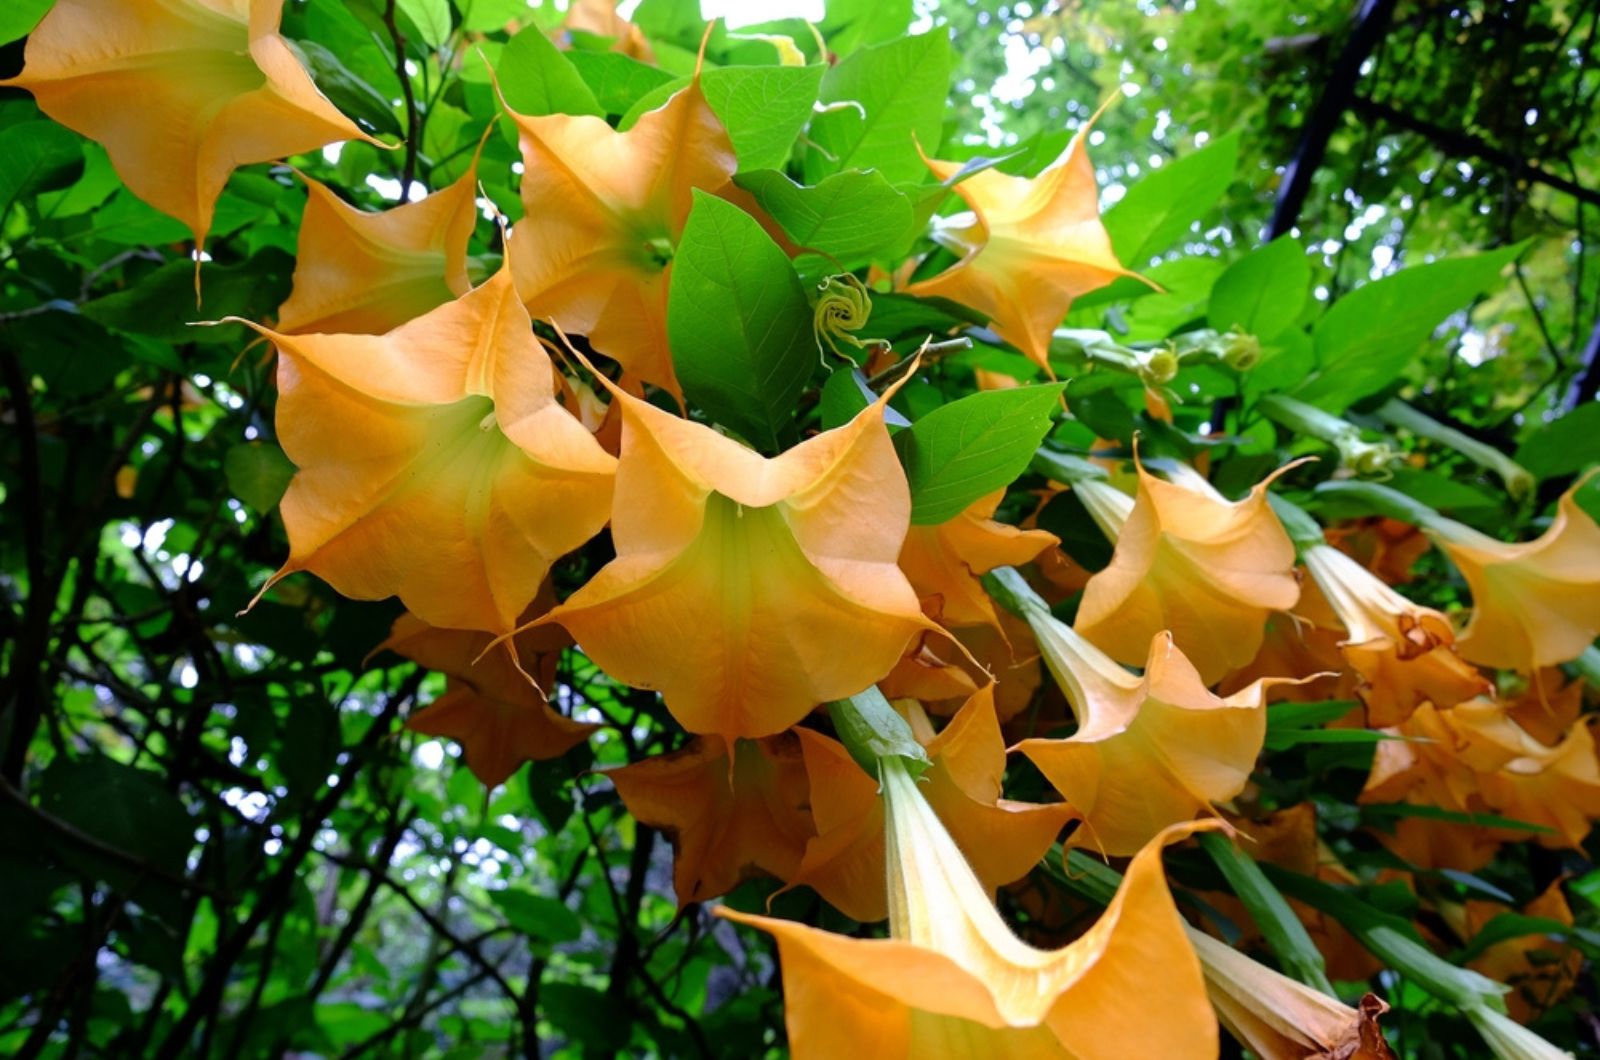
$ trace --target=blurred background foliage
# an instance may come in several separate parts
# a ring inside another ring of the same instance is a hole
[[[344,601],[311,577],[295,578],[248,614],[237,614],[285,552],[274,508],[290,470],[272,444],[271,356],[238,326],[195,329],[185,229],[122,190],[100,148],[43,119],[26,93],[0,91],[0,492],[3,786],[0,801],[0,1053],[22,1056],[781,1056],[783,1028],[772,952],[696,907],[674,907],[668,842],[627,818],[608,782],[589,771],[667,750],[676,737],[655,696],[617,687],[569,652],[557,684],[562,707],[608,726],[563,762],[533,765],[488,794],[456,760],[456,746],[401,730],[399,720],[440,693],[443,680],[373,647],[386,637],[395,606]],[[943,154],[1005,155],[1010,170],[1034,172],[1109,98],[1091,140],[1107,206],[1176,160],[1229,141],[1239,160],[1219,200],[1150,270],[1168,292],[1109,322],[1139,338],[1159,338],[1203,312],[1222,268],[1271,235],[1294,232],[1311,251],[1316,297],[1325,300],[1406,264],[1528,241],[1511,285],[1455,317],[1407,372],[1413,403],[1470,434],[1541,463],[1542,476],[1575,472],[1600,436],[1600,263],[1588,229],[1600,225],[1600,6],[1590,0],[1060,2],[829,0],[822,31],[840,52],[905,30],[953,33],[957,58]],[[283,25],[339,106],[382,133],[417,122],[417,157],[356,145],[299,163],[368,209],[394,203],[408,174],[433,189],[459,176],[496,107],[476,49],[497,58],[510,16],[554,26],[562,11],[509,1],[290,0]],[[270,319],[288,291],[303,191],[282,167],[252,166],[235,175],[219,206],[202,314]],[[1299,793],[1328,792],[1324,824],[1357,868],[1365,850],[1347,809],[1371,746],[1285,751]],[[1389,981],[1397,1040],[1414,1056],[1474,1055],[1475,1041]],[[700,12],[681,0],[645,0],[636,15],[668,68],[691,61]],[[1525,901],[1535,881],[1584,870],[1535,848],[1477,882]],[[1545,1033],[1568,1048],[1593,1047],[1595,985],[1586,980]],[[0,74],[21,68],[22,38],[47,3],[13,0],[0,15]],[[515,217],[511,138],[489,138],[483,191]],[[1600,876],[1573,884],[1580,926],[1595,925]],[[848,927],[807,892],[784,895],[778,907]],[[731,901],[757,909],[774,885],[750,882]],[[608,85],[627,102],[655,86]],[[473,252],[494,252],[486,223]],[[1492,524],[1496,510],[1457,503]],[[1555,437],[1544,422],[1572,411]]]

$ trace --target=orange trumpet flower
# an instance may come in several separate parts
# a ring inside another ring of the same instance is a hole
[[[1600,636],[1600,526],[1575,500],[1581,481],[1561,497],[1555,519],[1544,533],[1534,541],[1512,544],[1501,542],[1453,520],[1438,518],[1425,527],[1465,577],[1472,595],[1472,615],[1457,645],[1462,656],[1475,663],[1527,673],[1576,658]]]
[[[534,597],[555,559],[591,538],[607,522],[615,461],[558,401],[554,368],[535,337],[505,268],[480,287],[384,335],[286,335],[255,326],[279,348],[277,430],[285,452],[299,468],[280,504],[291,546],[288,560],[261,591],[296,570],[316,573],[346,597],[371,600],[397,595],[417,617],[433,626],[507,633]]]
[[[997,334],[1051,374],[1049,351],[1053,330],[1059,326],[1076,298],[1130,273],[1118,261],[1099,216],[1095,174],[1084,143],[1092,122],[1082,127],[1061,156],[1035,178],[1022,178],[987,168],[956,183],[953,189],[971,209],[937,225],[932,238],[961,258],[955,265],[933,277],[905,288],[911,294],[952,299],[989,317]],[[964,164],[923,158],[938,181],[949,181]]]
[[[932,526],[911,526],[898,561],[923,603],[924,611],[948,629],[983,625],[1000,627],[994,604],[977,577],[1001,566],[1021,566],[1059,542],[1055,535],[1042,530],[1025,530],[995,521],[992,517],[1005,494],[1002,489],[979,500],[951,520]]]
[[[737,740],[731,745],[716,736],[697,737],[682,749],[605,772],[630,812],[639,822],[663,830],[674,846],[674,887],[680,907],[727,893],[744,879],[761,872],[786,880],[794,878],[808,840],[813,836],[806,773],[795,734],[785,733],[755,741]]]
[[[1342,551],[1326,545],[1312,545],[1301,556],[1316,585],[1348,636],[1339,646],[1345,658],[1364,680],[1359,692],[1367,707],[1369,724],[1380,729],[1404,721],[1423,701],[1444,708],[1492,691],[1491,683],[1453,652],[1454,635],[1448,619],[1437,611],[1410,602]]]
[[[1139,665],[1152,636],[1166,630],[1208,685],[1250,662],[1261,647],[1269,613],[1291,609],[1298,599],[1294,546],[1267,502],[1266,491],[1275,475],[1256,485],[1242,501],[1228,501],[1196,474],[1186,474],[1182,482],[1168,482],[1151,475],[1141,464],[1137,468],[1137,495],[1132,499],[1103,481],[1080,481],[1073,487],[1104,532],[1117,543],[1111,563],[1089,580],[1075,621],[1077,631],[1122,664]]]
[[[934,627],[921,613],[914,590],[896,564],[911,518],[909,488],[882,418],[893,389],[842,427],[822,433],[774,458],[766,458],[704,425],[678,417],[611,387],[624,419],[612,530],[617,557],[544,620],[565,625],[596,664],[619,681],[663,692],[668,710],[691,732],[752,739],[787,729],[820,703],[856,694],[892,670],[916,635]]]
[[[527,212],[514,226],[509,255],[519,292],[535,317],[552,319],[564,330],[585,335],[595,350],[619,362],[629,373],[681,396],[671,362],[666,329],[666,302],[674,248],[686,225],[695,188],[715,192],[727,185],[738,166],[729,136],[702,94],[698,73],[691,83],[625,131],[617,131],[601,118],[584,115],[523,116],[508,110],[518,129],[524,168],[520,193]]]
[[[317,88],[278,29],[284,0],[57,0],[27,39],[23,73],[0,85],[28,88],[46,115],[104,145],[119,177],[138,198],[187,224],[200,246],[211,224],[215,203],[234,168],[314,150],[332,142],[356,139],[377,143],[343,115]]]
[[[956,843],[898,759],[884,762],[883,783],[887,811],[890,935],[889,939],[854,939],[788,921],[718,909],[717,914],[776,936],[784,978],[789,1046],[797,1060],[858,1055],[889,1057],[934,1056],[1076,1057],[1084,1060],[1215,1055],[1217,1025],[1206,999],[1201,971],[1165,882],[1160,859],[1162,846],[1193,831],[1193,825],[1167,831],[1138,853],[1102,918],[1082,937],[1059,951],[1039,950],[1020,941],[1005,923]],[[1151,997],[1160,997],[1159,1012],[1150,1009]]]

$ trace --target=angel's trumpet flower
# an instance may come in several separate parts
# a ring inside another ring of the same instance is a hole
[[[1099,526],[1117,544],[1110,564],[1089,580],[1075,621],[1077,631],[1122,664],[1141,664],[1152,637],[1166,630],[1208,685],[1250,662],[1261,647],[1269,614],[1291,608],[1300,594],[1294,571],[1294,546],[1267,502],[1268,477],[1240,501],[1228,501],[1192,472],[1176,483],[1157,478],[1139,465],[1137,495],[1131,498],[1104,481],[1084,478],[1072,485]]]
[[[322,95],[278,29],[284,0],[57,0],[27,39],[23,73],[0,85],[27,88],[48,116],[104,145],[117,174],[137,197],[188,225],[198,245],[203,243],[219,196],[234,168],[314,150],[332,142],[359,139],[377,144]]]
[[[1367,994],[1356,1009],[1262,965],[1227,945],[1191,928],[1188,936],[1202,967],[1209,996],[1223,1026],[1261,1060],[1392,1060],[1393,1056],[1376,1021],[1389,1007],[1375,995]]]
[[[1345,658],[1364,680],[1360,693],[1367,706],[1369,725],[1382,728],[1404,721],[1423,701],[1446,708],[1492,690],[1488,680],[1453,652],[1454,635],[1447,617],[1435,610],[1410,602],[1345,553],[1327,545],[1312,545],[1302,550],[1302,559],[1316,585],[1348,634],[1340,646]]]
[[[1076,298],[1129,274],[1116,257],[1098,212],[1098,190],[1086,147],[1089,125],[1083,126],[1059,158],[1035,178],[1016,177],[991,168],[963,179],[953,187],[971,209],[937,226],[933,238],[961,258],[949,269],[907,288],[913,294],[950,298],[990,317],[997,334],[1048,372],[1051,337]],[[938,180],[950,180],[964,163],[924,159]]]
[[[1084,936],[1061,950],[1045,951],[1023,943],[1012,932],[900,759],[885,758],[882,773],[887,812],[890,939],[861,939],[838,935],[793,922],[717,909],[718,914],[775,935],[784,976],[789,1043],[796,1060],[861,1055],[890,1058],[1047,1057],[1110,1060],[1134,1056],[1167,1057],[1215,1055],[1218,1028],[1206,999],[1202,975],[1165,882],[1160,858],[1162,846],[1193,831],[1193,825],[1170,830],[1139,851],[1105,914]]]
[[[1516,544],[1502,542],[1457,522],[1439,517],[1429,521],[1426,528],[1467,580],[1472,599],[1472,615],[1457,645],[1462,656],[1475,663],[1527,673],[1576,658],[1600,636],[1600,525],[1576,501],[1581,482],[1562,495],[1553,523],[1535,540]]]
[[[1143,677],[1131,673],[1064,623],[1055,619],[1012,569],[993,574],[989,583],[1029,621],[1044,659],[1078,718],[1077,732],[1065,739],[1033,738],[1013,748],[1028,756],[1086,822],[1068,841],[1116,856],[1131,854],[1164,829],[1237,795],[1244,787],[1265,739],[1265,690],[1283,679],[1261,679],[1225,699],[1211,693],[1168,633],[1157,633],[1150,644]]]
[[[893,669],[917,633],[936,628],[922,614],[914,591],[896,564],[911,519],[909,488],[882,417],[892,390],[849,422],[769,459],[706,426],[680,418],[612,387],[624,419],[612,527],[617,557],[545,619],[565,625],[591,659],[617,680],[662,691],[668,710],[691,732],[752,739],[787,729],[818,704],[858,693]]]

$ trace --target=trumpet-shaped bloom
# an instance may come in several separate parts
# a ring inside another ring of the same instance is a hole
[[[1026,804],[1000,797],[1006,752],[996,717],[991,685],[974,694],[936,736],[919,709],[913,707],[914,726],[933,764],[924,775],[923,793],[962,851],[989,894],[1024,875],[1038,863],[1072,813],[1067,806]],[[884,855],[884,810],[876,781],[862,769],[839,743],[817,733],[800,730],[818,835],[806,847],[804,859],[792,883],[809,885],[848,916],[861,921],[878,921],[888,915]]]
[[[1261,1060],[1392,1060],[1393,1056],[1376,1020],[1388,1007],[1382,1000],[1368,993],[1356,1009],[1276,972],[1203,933],[1189,929],[1189,939],[1201,964],[1208,994],[1224,1028]]]
[[[606,773],[631,814],[642,823],[661,829],[674,845],[674,886],[680,907],[724,894],[750,875],[765,873],[787,880],[794,877],[812,829],[806,772],[795,735],[788,733],[755,741],[737,740],[731,745],[716,736],[698,737],[682,750],[650,758]]]
[[[1162,844],[1191,830],[1173,830],[1139,852],[1102,918],[1082,937],[1059,951],[1027,946],[1010,931],[958,847],[903,766],[892,760],[883,768],[889,851],[890,939],[860,939],[837,935],[796,923],[719,909],[717,914],[767,931],[777,939],[783,971],[790,1050],[798,1060],[858,1055],[889,1058],[934,1057],[1074,1058],[1082,1060],[1216,1055],[1217,1028],[1206,999],[1201,972],[1165,882],[1160,859]]]
[[[315,573],[348,598],[375,599],[396,595],[422,620],[434,626],[506,633],[536,594],[553,561],[598,533],[608,518],[615,461],[557,401],[554,368],[537,341],[504,268],[484,285],[384,335],[285,335],[259,328],[279,349],[277,430],[285,452],[299,469],[280,504],[290,543],[290,557],[268,585],[296,570]]]
[[[1151,641],[1143,677],[1130,673],[1068,626],[1052,617],[1040,606],[1028,615],[1046,664],[1062,688],[1079,722],[1075,734],[1063,739],[1033,738],[1014,747],[1028,757],[1086,822],[1067,842],[1118,856],[1132,854],[1168,826],[1185,821],[1242,792],[1265,739],[1264,695],[1275,679],[1262,679],[1226,699],[1213,695],[1167,632],[1157,634]]]
[[[1055,162],[1033,179],[1009,175],[991,167],[959,181],[953,188],[972,210],[936,227],[933,238],[961,258],[953,267],[907,288],[910,293],[952,299],[989,317],[997,334],[1049,372],[1050,338],[1076,298],[1128,274],[1117,259],[1098,213],[1098,191],[1085,144],[1086,125]],[[947,181],[957,174],[964,163],[924,159],[938,180]]]
[[[520,192],[527,214],[514,226],[510,255],[518,290],[533,316],[553,319],[564,330],[586,335],[591,346],[646,382],[679,392],[666,337],[666,302],[673,251],[687,221],[695,188],[716,192],[730,181],[737,164],[728,134],[704,98],[698,76],[657,109],[646,113],[627,131],[616,131],[601,117],[556,114],[536,117],[511,114],[519,132],[524,168]]]
[[[567,639],[548,630],[533,631],[515,639],[516,663],[505,652],[484,653],[493,637],[480,631],[434,628],[409,613],[396,620],[384,648],[446,676],[446,692],[407,720],[406,727],[418,733],[450,739],[460,744],[467,767],[489,788],[505,782],[524,762],[555,759],[586,739],[598,726],[576,722],[555,711],[527,677],[534,674],[548,688]]]
[[[656,62],[654,53],[640,29],[619,14],[614,0],[575,0],[568,9],[563,25],[566,29],[608,38],[614,41],[611,50],[648,64]]]
[[[1464,576],[1472,595],[1472,615],[1457,645],[1463,657],[1480,665],[1518,670],[1525,673],[1576,658],[1600,636],[1600,525],[1579,506],[1574,496],[1581,483],[1561,497],[1555,519],[1542,536],[1526,543],[1506,544],[1454,521],[1440,519],[1427,528]]]
[[[1391,726],[1407,718],[1423,701],[1445,708],[1493,690],[1486,678],[1452,651],[1454,634],[1445,615],[1407,600],[1346,554],[1330,546],[1314,545],[1302,553],[1306,568],[1348,635],[1340,645],[1345,658],[1364,680],[1360,693],[1367,706],[1369,724],[1376,728]]]
[[[1118,661],[1133,666],[1141,662],[1152,635],[1166,630],[1209,685],[1250,662],[1261,646],[1269,613],[1291,608],[1298,600],[1294,546],[1268,504],[1266,493],[1271,477],[1254,487],[1245,499],[1228,501],[1194,475],[1181,484],[1158,479],[1139,466],[1137,497],[1131,498],[1103,482],[1081,482],[1074,487],[1101,528],[1117,543],[1110,564],[1090,578],[1075,621],[1078,631]]]
[[[1054,535],[1042,530],[1024,530],[997,522],[992,517],[1004,495],[1003,489],[978,500],[954,518],[937,525],[911,527],[898,560],[922,602],[925,612],[949,629],[979,625],[999,626],[995,606],[977,577],[1000,566],[1020,566],[1059,542]]]
[[[596,663],[619,681],[663,692],[668,710],[691,732],[750,738],[779,733],[821,703],[855,694],[890,672],[917,634],[932,627],[896,562],[910,521],[909,489],[882,419],[888,394],[844,426],[818,435],[774,458],[766,458],[701,424],[684,420],[614,388],[624,416],[612,531],[617,557],[544,620],[561,622]]]
[[[1404,818],[1384,841],[1412,863],[1425,867],[1475,868],[1491,857],[1495,845],[1506,840],[1535,838],[1548,847],[1578,847],[1587,836],[1592,822],[1600,815],[1600,764],[1592,734],[1586,726],[1576,726],[1555,746],[1546,746],[1516,724],[1502,704],[1480,698],[1443,711],[1426,704],[1392,733],[1414,739],[1381,742],[1361,802],[1405,802],[1435,806],[1454,812],[1490,814],[1538,826],[1544,833]]]
[[[300,229],[292,292],[279,310],[277,328],[284,333],[345,333],[382,334],[470,290],[466,254],[476,217],[476,163],[457,181],[426,198],[374,213],[352,208],[321,183],[306,177],[308,198]]]
[[[1543,934],[1519,935],[1491,944],[1467,964],[1470,968],[1512,988],[1505,998],[1509,1015],[1525,1024],[1560,1002],[1573,990],[1584,961],[1581,953],[1565,939]],[[1527,917],[1548,919],[1571,927],[1574,917],[1563,894],[1559,879],[1519,911],[1496,902],[1472,900],[1459,907],[1444,906],[1440,909],[1463,942],[1469,942],[1496,917],[1516,911]]]
[[[371,140],[321,94],[278,30],[283,0],[57,0],[27,40],[23,73],[4,84],[29,89],[46,115],[104,145],[117,174],[137,197],[187,224],[200,244],[211,224],[215,203],[233,170],[241,165],[278,159],[349,139]]]

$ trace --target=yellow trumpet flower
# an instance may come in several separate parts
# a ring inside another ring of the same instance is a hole
[[[1020,941],[1006,925],[958,846],[898,759],[884,763],[883,782],[887,810],[890,939],[857,939],[787,921],[717,909],[718,915],[768,932],[777,939],[784,980],[789,1046],[797,1060],[831,1060],[840,1056],[1066,1058],[1082,1060],[1216,1055],[1218,1034],[1199,967],[1165,881],[1160,858],[1163,845],[1192,832],[1193,825],[1170,830],[1139,851],[1105,914],[1085,935],[1059,951],[1040,950]]]

